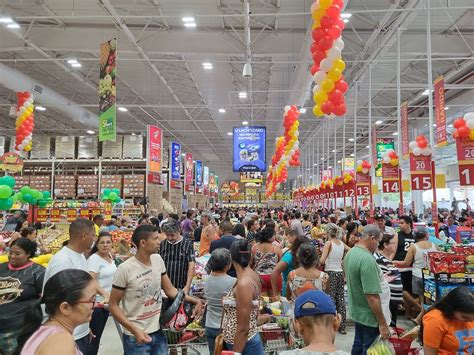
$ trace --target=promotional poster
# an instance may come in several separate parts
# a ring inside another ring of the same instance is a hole
[[[203,176],[203,186],[204,192],[206,195],[209,191],[209,167],[205,166],[204,165]]]
[[[169,163],[170,175],[170,179],[176,180],[180,180],[181,176],[181,146],[179,143],[175,142],[171,142],[170,145]]]
[[[266,127],[258,126],[242,126],[242,127],[233,127],[233,172],[245,172],[249,171],[266,172]]]
[[[100,52],[99,61],[100,67],[99,90],[99,141],[115,141],[116,137],[116,88],[115,84],[116,72],[116,59],[117,39],[114,38],[109,41],[105,42],[100,45]]]
[[[151,125],[147,125],[147,162],[148,178],[148,182],[152,183],[159,184],[161,180],[162,166],[162,132],[161,128]]]
[[[193,162],[192,153],[186,153],[185,158],[185,170],[184,168],[185,174],[184,179],[185,187],[186,191],[192,191],[193,177]]]

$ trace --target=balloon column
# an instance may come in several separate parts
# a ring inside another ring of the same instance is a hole
[[[350,173],[344,173],[343,178],[343,184],[347,185],[351,184],[354,178],[354,176],[353,172],[348,172]]]
[[[291,106],[286,106],[285,111],[283,124],[284,128],[284,135],[277,138],[276,143],[275,153],[272,157],[272,164],[267,175],[266,192],[267,197],[276,192],[277,184],[286,182],[288,175],[287,167],[290,166],[295,167],[300,165],[299,154],[300,156],[299,145],[299,133],[298,129],[299,125],[299,117],[300,113],[295,105]]]
[[[11,176],[5,176],[0,178],[0,210],[10,210],[12,207],[14,202],[13,193],[14,195],[13,189],[16,183],[15,179]]]
[[[19,201],[25,204],[36,205],[40,207],[46,207],[46,205],[52,202],[51,195],[49,191],[44,191],[42,192],[36,189],[34,189],[28,186],[24,186],[13,196],[14,202]]]
[[[385,151],[382,156],[382,160],[383,164],[390,165],[394,167],[398,166],[399,164],[399,158],[396,152],[393,149]]]
[[[344,47],[344,42],[342,39],[342,34],[345,24],[341,16],[341,10],[344,5],[344,0],[316,0],[311,7],[311,13],[314,21],[312,33],[313,42],[311,45],[311,51],[314,64],[310,69],[311,74],[315,83],[313,90],[313,99],[315,103],[313,110],[314,115],[319,117],[332,114],[340,117],[346,113],[346,106],[344,96],[348,89],[348,85],[342,74],[346,66],[344,61],[341,57],[341,53]]]
[[[420,135],[416,137],[416,140],[409,143],[409,147],[411,151],[414,156],[418,156],[422,155],[425,156],[429,156],[432,154],[432,150],[429,144],[427,139],[424,135]]]
[[[359,173],[368,174],[369,172],[370,167],[371,169],[371,164],[366,160],[360,160],[357,162],[356,171]]]
[[[123,201],[122,200],[120,197],[120,189],[115,188],[113,189],[105,188],[103,191],[102,197],[101,200],[105,202],[119,203]]]
[[[466,113],[463,118],[456,119],[453,124],[454,128],[456,129],[453,133],[453,137],[456,138],[468,138],[468,137],[472,140],[474,140],[474,112],[469,112],[471,113]]]
[[[34,97],[31,93],[27,92],[17,92],[18,103],[17,108],[16,131],[16,135],[15,148],[18,152],[21,151],[29,152],[32,148],[32,134],[34,127]]]

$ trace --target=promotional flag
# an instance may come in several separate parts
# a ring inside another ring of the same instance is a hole
[[[99,90],[99,141],[116,141],[116,68],[117,40],[118,39],[114,38],[101,44],[100,49],[99,61],[100,67]]]
[[[447,146],[446,123],[445,100],[444,87],[444,80],[443,76],[441,76],[435,80],[434,85],[434,100],[436,119],[436,146],[438,147]]]
[[[401,106],[401,132],[402,158],[406,160],[409,156],[409,143],[408,122],[408,102],[404,102]]]
[[[233,171],[238,172],[255,171],[262,172],[266,172],[266,127],[256,126],[233,127]]]
[[[184,177],[185,189],[187,191],[192,191],[193,177],[193,160],[192,153],[186,153],[185,158],[185,173]]]
[[[147,125],[147,161],[148,181],[149,183],[158,184],[161,182],[162,164],[162,132],[161,128],[151,125]]]

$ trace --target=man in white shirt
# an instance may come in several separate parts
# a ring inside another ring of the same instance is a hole
[[[84,251],[91,249],[96,234],[93,222],[87,219],[80,218],[73,221],[69,227],[70,239],[68,245],[62,248],[58,253],[53,256],[46,269],[44,277],[43,290],[47,280],[60,271],[68,269],[77,269],[89,272],[86,259],[84,255]],[[89,323],[85,323],[78,326],[74,329],[73,336],[80,351],[86,354],[87,347],[90,340],[90,336]]]
[[[388,226],[386,226],[386,221],[385,216],[381,214],[377,214],[376,216],[375,214],[375,220],[376,224],[379,228],[383,234],[388,234],[394,236],[396,235],[396,231],[392,227]]]

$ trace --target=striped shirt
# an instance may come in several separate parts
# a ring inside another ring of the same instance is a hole
[[[387,280],[389,284],[391,295],[390,300],[394,302],[401,302],[403,299],[403,288],[400,271],[395,267],[393,263],[382,254],[377,252],[373,254],[377,263],[382,271],[384,276]]]
[[[185,288],[188,274],[188,267],[190,262],[195,262],[195,255],[192,241],[183,238],[178,242],[173,244],[166,240],[163,241],[160,246],[160,254],[165,264],[168,275],[173,286],[180,289]]]

